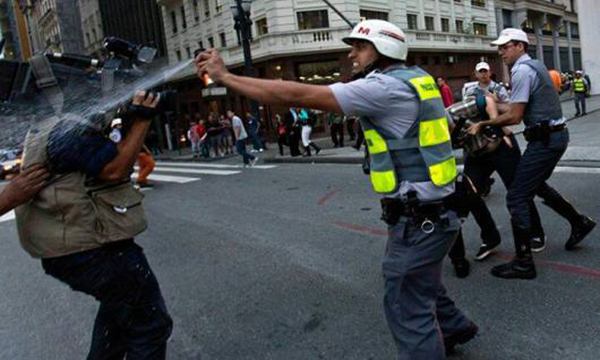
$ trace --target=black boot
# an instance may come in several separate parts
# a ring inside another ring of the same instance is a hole
[[[307,147],[304,147],[305,152],[304,156],[308,156],[308,157],[312,156],[311,151],[309,146],[305,146]]]
[[[496,266],[492,268],[491,273],[494,276],[506,279],[534,279],[537,275],[531,251],[531,230],[518,227],[513,222],[512,226],[514,239],[516,250],[516,257],[508,263]]]
[[[313,147],[315,150],[315,155],[318,155],[321,150],[320,147],[315,144],[316,143],[310,142],[310,144],[309,145]],[[343,143],[341,146],[343,147]]]
[[[465,278],[469,275],[470,271],[470,265],[469,261],[465,258],[462,258],[458,259],[452,259],[452,266],[453,264],[455,274],[457,278]]]
[[[546,198],[543,203],[568,220],[571,226],[571,233],[569,238],[565,244],[565,250],[572,250],[593,230],[597,223],[592,219],[579,213],[572,204],[565,199],[558,193],[550,198]]]

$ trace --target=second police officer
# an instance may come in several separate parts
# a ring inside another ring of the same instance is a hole
[[[504,61],[511,69],[511,85],[512,91],[507,112],[495,118],[474,124],[471,129],[471,134],[478,134],[485,125],[500,126],[517,124],[523,121],[526,127],[524,134],[527,141],[527,147],[517,167],[514,179],[507,192],[507,206],[510,214],[516,251],[516,256],[512,261],[492,268],[492,275],[502,278],[534,279],[537,275],[531,252],[531,246],[535,216],[533,199],[537,195],[543,199],[544,203],[568,221],[571,226],[571,234],[565,245],[566,250],[572,250],[592,231],[596,224],[594,220],[579,213],[574,207],[546,182],[553,172],[555,167],[567,148],[569,140],[569,134],[561,107],[560,100],[546,68],[541,61],[533,59],[527,55],[528,38],[526,33],[519,29],[509,28],[503,30],[498,39],[491,44],[497,46],[499,53]]]
[[[404,34],[399,28],[389,22],[378,20],[367,20],[358,24],[344,41],[353,47],[348,56],[357,69],[368,76],[345,84],[339,83],[329,86],[310,85],[287,81],[257,79],[230,74],[216,51],[203,52],[195,59],[201,76],[205,71],[216,81],[245,96],[263,103],[298,106],[340,113],[350,116],[360,116],[371,158],[371,181],[375,192],[382,195],[383,218],[389,225],[389,239],[382,267],[385,284],[384,308],[389,327],[397,344],[399,360],[445,360],[445,353],[456,345],[470,340],[477,334],[477,326],[462,313],[448,296],[442,282],[442,263],[454,240],[460,225],[456,213],[447,207],[444,200],[453,194],[457,170],[450,142],[449,121],[434,79],[420,68],[404,66],[408,51]]]

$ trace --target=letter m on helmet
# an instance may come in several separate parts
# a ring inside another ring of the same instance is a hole
[[[361,27],[357,30],[357,33],[367,35],[370,33],[370,29],[369,28]]]

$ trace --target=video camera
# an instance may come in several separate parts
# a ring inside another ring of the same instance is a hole
[[[145,67],[152,63],[156,54],[156,49],[140,45],[115,37],[106,37],[103,45],[106,56],[104,60],[85,55],[47,52],[28,62],[22,62],[0,59],[0,116],[47,116],[59,112],[53,104],[52,97],[61,95],[61,112],[78,114],[99,126],[96,119],[104,119],[103,127],[112,120],[107,114],[115,114],[117,109],[130,101],[133,91],[144,86],[142,79],[146,74]],[[163,91],[158,93],[160,99],[158,112],[174,110],[176,102],[176,93],[172,91]],[[46,58],[40,61],[40,57]]]

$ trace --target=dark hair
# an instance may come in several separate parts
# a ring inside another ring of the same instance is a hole
[[[527,52],[529,44],[525,42],[521,41],[514,40],[510,41],[516,46],[519,44],[523,44],[524,50],[526,52]]]

